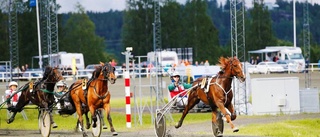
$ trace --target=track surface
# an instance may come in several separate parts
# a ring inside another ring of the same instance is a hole
[[[167,120],[167,132],[169,136],[180,137],[203,137],[212,136],[211,127],[211,123],[209,119],[208,122],[186,125],[182,125],[182,127],[178,129],[173,128],[175,123],[171,123]],[[269,123],[279,121],[288,120],[292,120],[310,118],[320,118],[320,113],[315,114],[304,114],[292,115],[276,116],[261,118],[250,118],[238,116],[238,117],[234,122],[240,129],[241,133],[241,127],[248,124],[259,123]],[[12,130],[9,129],[0,129],[0,136],[12,137],[19,136],[31,137],[40,136],[39,131]],[[306,83],[305,78],[305,74],[301,73],[295,73],[293,74],[271,74],[267,75],[259,74],[250,75],[251,78],[277,77],[299,77],[300,83],[300,88],[304,88]],[[137,136],[153,137],[155,136],[154,129],[151,127],[148,129],[131,132],[118,131],[120,137],[139,137]],[[124,98],[124,79],[121,78],[117,80],[116,85],[110,85],[110,91],[112,95],[112,98]],[[72,131],[64,131],[58,128],[59,129],[52,129],[50,137],[78,137],[83,135]],[[320,72],[313,72],[311,76],[311,87],[315,87],[320,89]],[[131,88],[132,92],[138,92],[139,79],[135,78],[137,79],[131,80]],[[150,94],[150,86],[145,86],[147,87],[142,88],[142,92],[148,95]],[[112,136],[109,130],[103,130],[102,136]],[[141,83],[147,85],[151,82],[148,78],[143,78]],[[1,81],[0,86],[0,91],[5,91],[5,83]],[[231,130],[229,124],[225,123],[225,130]],[[170,81],[168,77],[164,77],[163,80],[168,84]],[[232,136],[238,136],[237,133],[234,133],[229,135],[225,135],[225,137]],[[71,86],[72,80],[66,82]],[[164,97],[167,97],[167,93],[164,91]],[[25,82],[19,82],[20,86]],[[0,96],[2,96],[4,92],[0,92]],[[88,132],[89,136],[91,136],[90,130]]]

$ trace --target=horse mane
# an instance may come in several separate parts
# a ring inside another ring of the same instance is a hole
[[[221,67],[221,71],[219,71],[219,74],[223,74],[225,69],[226,69],[227,66],[229,61],[231,58],[229,57],[226,58],[221,56],[219,59],[219,63],[221,64],[217,64]]]
[[[102,69],[102,66],[97,66],[93,72],[92,76],[95,78],[98,78]]]
[[[43,78],[41,79],[46,79],[52,69],[50,66],[46,66],[43,74]]]
[[[230,57],[224,58],[225,57],[220,57],[219,60],[219,64],[220,62],[219,66],[220,65],[222,70],[223,70],[227,67],[228,63],[228,62],[230,59]]]

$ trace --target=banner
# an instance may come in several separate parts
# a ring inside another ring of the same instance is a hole
[[[36,0],[30,0],[29,3],[30,8],[31,7],[35,7],[36,5]]]

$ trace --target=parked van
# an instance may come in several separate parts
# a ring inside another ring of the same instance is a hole
[[[158,57],[159,65],[163,67],[170,65],[177,64],[178,64],[178,56],[176,52],[172,51],[158,51],[154,52],[148,52],[147,57],[148,62],[156,62]]]

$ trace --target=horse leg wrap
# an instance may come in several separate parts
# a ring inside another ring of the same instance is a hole
[[[229,115],[231,118],[231,113],[230,112],[226,107],[225,109],[227,114],[225,115],[226,114],[222,114],[222,119],[226,122],[227,122],[226,115]]]

